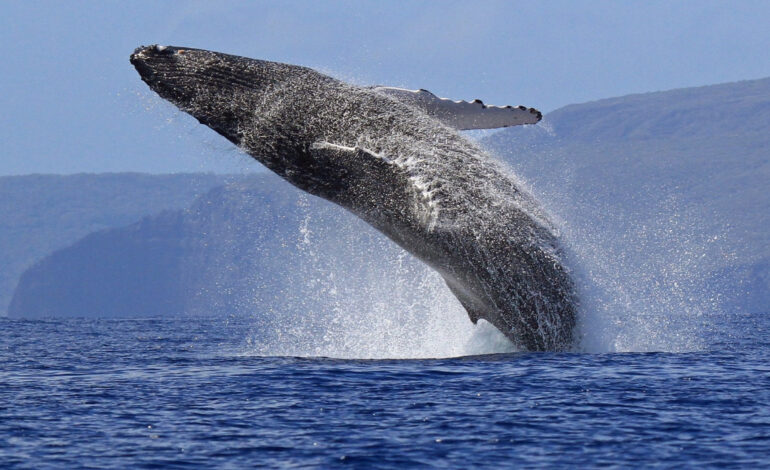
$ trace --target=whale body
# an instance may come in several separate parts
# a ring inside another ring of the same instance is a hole
[[[385,88],[354,86],[305,67],[235,56],[211,51],[167,46],[139,47],[131,56],[131,62],[151,89],[223,136],[296,187],[346,208],[440,273],[473,322],[485,318],[519,347],[530,350],[563,350],[572,348],[577,303],[574,287],[553,225],[537,202],[507,171],[475,144],[462,136],[443,119],[430,113],[430,106]],[[541,116],[534,109],[512,108],[521,122],[536,122]]]

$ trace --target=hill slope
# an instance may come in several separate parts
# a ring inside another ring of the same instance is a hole
[[[213,175],[152,175],[123,173],[119,174],[36,175],[0,177],[0,212],[2,219],[0,226],[0,285],[0,316],[4,315],[20,275],[30,266],[55,250],[68,246],[89,233],[106,228],[123,226],[136,221],[145,216],[166,210],[187,207],[196,196],[207,191],[214,186],[223,184],[230,178]]]

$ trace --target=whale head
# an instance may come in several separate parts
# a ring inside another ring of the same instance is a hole
[[[299,135],[288,135],[290,131],[297,133],[303,130],[300,125],[288,131],[281,123],[292,122],[296,124],[297,120],[287,119],[286,112],[293,107],[285,103],[286,90],[293,90],[289,95],[308,94],[308,90],[300,90],[302,84],[308,83],[305,77],[316,72],[304,67],[247,58],[199,49],[154,45],[138,47],[129,58],[145,83],[159,95],[217,132],[275,171],[279,170],[291,162],[276,160],[296,153],[302,149],[290,148],[292,143],[304,141]],[[283,138],[276,137],[275,132],[284,132]]]
[[[350,128],[353,124],[362,125],[362,120],[345,121],[347,115],[376,107],[363,105],[352,95],[376,96],[373,92],[349,85],[305,67],[248,58],[199,49],[152,45],[140,47],[130,56],[130,60],[146,84],[159,95],[225,137],[251,156],[294,185],[313,194],[339,202],[339,195],[349,183],[351,172],[350,163],[338,158],[341,147],[320,149],[318,144],[324,142],[330,134],[341,135],[346,131],[355,134]],[[340,143],[350,145],[351,138],[342,138]],[[393,100],[381,97],[379,99],[391,104]],[[341,88],[350,93],[340,93]]]
[[[153,45],[137,48],[129,59],[145,83],[160,96],[174,104],[181,110],[190,114],[237,145],[242,141],[242,131],[239,124],[242,118],[234,107],[227,106],[227,95],[232,95],[234,83],[230,72],[232,60],[228,57],[206,51],[168,46]],[[259,86],[259,74],[252,74],[249,85],[255,87]],[[227,67],[228,73],[222,73]]]

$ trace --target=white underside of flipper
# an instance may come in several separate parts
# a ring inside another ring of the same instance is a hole
[[[393,87],[375,86],[374,90],[388,95],[410,105],[416,106],[422,109],[428,114],[449,126],[460,130],[483,129],[489,129],[538,123],[543,115],[535,109],[522,106],[488,106],[479,100],[469,101],[454,101],[449,99],[441,98],[426,90],[412,90]]]

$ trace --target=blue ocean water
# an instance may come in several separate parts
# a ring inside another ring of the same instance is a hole
[[[251,353],[249,321],[220,319],[74,320],[25,321],[0,319],[0,468],[190,468],[297,467],[324,468],[478,468],[523,467],[578,468],[583,466],[747,468],[770,465],[770,316],[756,314],[703,318],[703,350],[683,353],[514,353],[439,359],[369,360],[257,356]]]

